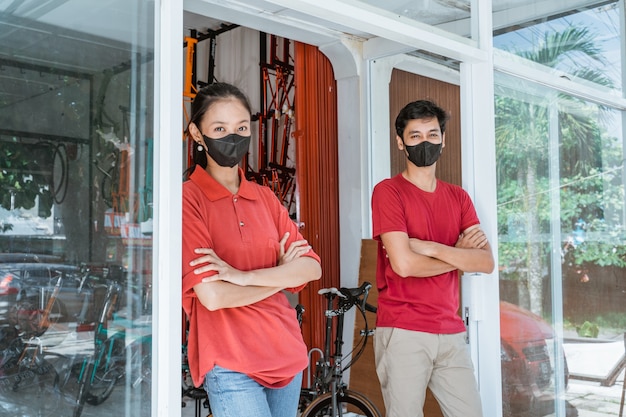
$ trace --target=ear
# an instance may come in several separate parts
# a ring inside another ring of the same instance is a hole
[[[445,131],[442,136],[442,151],[444,147],[445,149]]]
[[[188,130],[189,130],[189,134],[193,140],[197,143],[203,144],[203,141],[202,134],[199,129],[195,123],[191,122],[189,125]]]
[[[400,150],[404,150],[404,143],[401,137],[397,135],[396,134],[396,138],[398,149]]]

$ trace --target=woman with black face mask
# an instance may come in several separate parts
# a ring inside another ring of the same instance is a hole
[[[194,142],[194,162],[189,179],[183,186],[183,307],[189,319],[188,354],[190,368],[195,386],[205,385],[214,417],[234,416],[259,417],[292,417],[296,415],[303,369],[308,365],[307,347],[304,343],[296,316],[283,291],[299,292],[309,281],[319,279],[321,275],[320,259],[303,238],[283,205],[269,188],[246,180],[239,163],[248,150],[250,139],[251,110],[245,95],[231,84],[217,83],[201,88],[193,102],[188,134]]]

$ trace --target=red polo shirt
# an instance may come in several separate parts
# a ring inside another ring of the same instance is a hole
[[[214,272],[196,275],[188,263],[199,256],[193,252],[197,248],[213,248],[220,258],[238,270],[252,270],[277,266],[280,239],[288,231],[290,235],[287,245],[303,238],[285,208],[269,188],[247,181],[241,168],[239,172],[241,180],[239,192],[234,195],[216,181],[202,167],[196,167],[189,180],[183,184],[183,237],[182,241],[183,307],[190,320],[188,343],[189,364],[194,384],[200,387],[206,375],[215,365],[246,374],[266,387],[280,387],[289,383],[294,376],[308,366],[307,348],[303,340],[295,312],[282,292],[248,306],[210,311],[200,304],[192,287]],[[318,255],[309,250],[308,256],[320,261]],[[294,292],[301,288],[289,289]]]

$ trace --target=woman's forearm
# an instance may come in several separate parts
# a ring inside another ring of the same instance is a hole
[[[215,281],[213,282],[205,282],[197,284],[193,288],[201,304],[208,309],[212,311],[225,308],[240,307],[256,303],[282,290],[282,287],[252,286],[241,286],[223,281]]]
[[[251,271],[249,272],[247,285],[263,286],[287,288],[296,287],[321,278],[321,266],[316,260],[310,257],[303,256],[287,263],[273,267]]]

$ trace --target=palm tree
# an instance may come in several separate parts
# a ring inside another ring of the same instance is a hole
[[[548,187],[545,173],[548,169],[550,152],[549,146],[552,109],[558,105],[558,120],[561,160],[574,162],[575,167],[564,163],[560,170],[584,172],[598,165],[599,145],[597,121],[591,117],[596,111],[570,111],[574,108],[588,110],[593,107],[571,96],[540,93],[534,96],[526,92],[501,89],[496,98],[496,130],[499,196],[499,226],[501,235],[509,233],[504,214],[516,213],[523,216],[522,222],[525,245],[517,250],[518,263],[514,267],[519,275],[519,302],[537,314],[542,313],[543,267],[547,252],[542,244],[541,233],[549,233],[549,203],[548,194],[542,191]],[[610,86],[611,82],[603,73],[581,62],[604,64],[602,52],[597,46],[594,35],[586,28],[569,26],[560,31],[546,32],[533,49],[513,52],[522,57],[548,67],[565,71],[571,76]],[[516,187],[502,186],[511,181]]]

